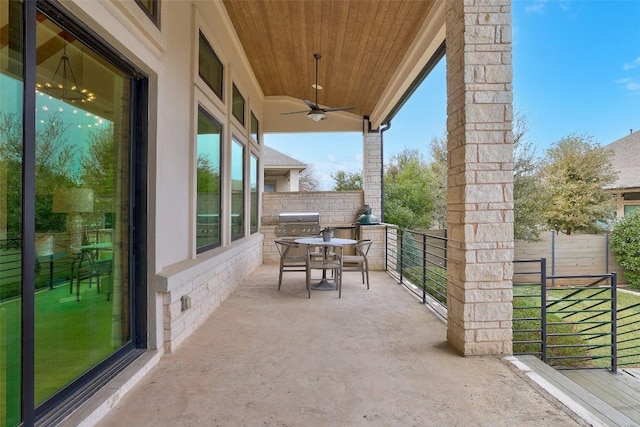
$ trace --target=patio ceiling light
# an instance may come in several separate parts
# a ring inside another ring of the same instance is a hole
[[[308,113],[307,117],[316,122],[324,120],[328,117],[326,115],[323,111],[319,110],[312,110],[312,111]]]

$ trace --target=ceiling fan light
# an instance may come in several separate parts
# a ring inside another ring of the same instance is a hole
[[[311,112],[308,114],[308,118],[312,119],[314,121],[321,121],[326,119],[326,114],[323,112]]]

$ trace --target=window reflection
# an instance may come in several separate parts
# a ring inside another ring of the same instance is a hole
[[[232,144],[231,161],[231,180],[232,190],[231,211],[232,215],[231,222],[231,236],[233,240],[244,236],[244,147],[241,143],[234,139]]]
[[[128,162],[130,145],[128,123],[129,78],[50,20],[40,15],[36,28],[38,40],[47,40],[51,49],[39,56],[40,60],[36,69],[36,205],[35,214],[36,236],[35,356],[35,403],[41,403],[108,357],[130,340],[129,317],[129,177]]]
[[[258,163],[258,159],[252,152],[250,160],[250,209],[251,214],[250,223],[250,232],[253,233],[257,232],[258,228]]]
[[[220,99],[223,100],[223,67],[222,63],[201,31],[199,34],[199,75]]]
[[[220,222],[221,182],[220,170],[221,162],[220,156],[221,152],[221,125],[200,107],[198,117],[197,160],[197,192],[196,245],[198,253],[220,245],[221,227]]]
[[[245,101],[243,97],[238,89],[235,84],[233,84],[232,91],[233,98],[232,107],[232,112],[234,117],[243,125],[245,124],[245,120],[244,116],[245,110]]]
[[[251,136],[255,142],[259,143],[259,123],[253,112],[251,112],[251,127],[250,132],[251,130]]]
[[[22,10],[20,2],[0,1],[0,15],[5,19],[2,23],[3,39],[3,47],[0,51],[0,425],[13,426],[21,422],[21,402],[22,390],[21,386],[22,332],[21,309],[22,299],[21,268],[22,250],[21,246],[22,190],[22,179],[23,123],[21,118],[23,105],[22,93],[24,87],[22,79],[23,69],[21,60],[23,55],[22,36]]]

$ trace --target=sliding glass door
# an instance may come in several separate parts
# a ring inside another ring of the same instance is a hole
[[[0,28],[9,32],[0,46],[0,425],[9,426],[38,417],[109,368],[109,361],[132,344],[138,307],[133,304],[136,278],[133,260],[140,251],[133,245],[132,236],[136,221],[132,197],[140,197],[139,171],[132,171],[131,163],[140,156],[139,133],[134,128],[141,110],[132,108],[139,94],[140,80],[104,55],[105,48],[96,49],[95,39],[67,21],[66,27],[52,20],[47,10],[38,10],[23,30],[23,1],[0,1]],[[30,76],[34,89],[25,91],[24,76]],[[36,59],[30,68],[25,51]],[[23,204],[23,191],[34,202]],[[22,224],[36,225],[25,232]],[[31,29],[33,38],[23,37]],[[26,332],[33,340],[23,340]],[[32,46],[23,40],[33,40]]]
[[[36,28],[38,44],[52,46],[46,52],[42,51],[36,70],[36,210],[35,214],[37,278],[35,304],[35,400],[38,405],[106,358],[129,340],[129,242],[129,111],[131,79],[99,56],[68,31],[39,13]]]
[[[0,426],[12,426],[20,422],[21,416],[22,324],[22,269],[21,265],[22,205],[23,132],[22,123],[23,101],[23,53],[24,49],[23,32],[23,12],[20,2],[0,1],[0,29],[6,29],[8,37],[1,42],[0,47]]]

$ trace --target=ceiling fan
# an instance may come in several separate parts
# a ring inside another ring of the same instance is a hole
[[[318,91],[321,87],[318,82],[318,62],[321,57],[321,55],[317,53],[314,54],[315,64],[315,83],[313,86],[315,89],[315,104],[309,100],[304,100],[304,102],[309,108],[309,110],[280,113],[283,115],[305,113],[307,113],[307,117],[315,121],[325,120],[327,117],[325,112],[332,112],[350,110],[354,108],[353,106],[326,108],[321,108],[318,104]]]

